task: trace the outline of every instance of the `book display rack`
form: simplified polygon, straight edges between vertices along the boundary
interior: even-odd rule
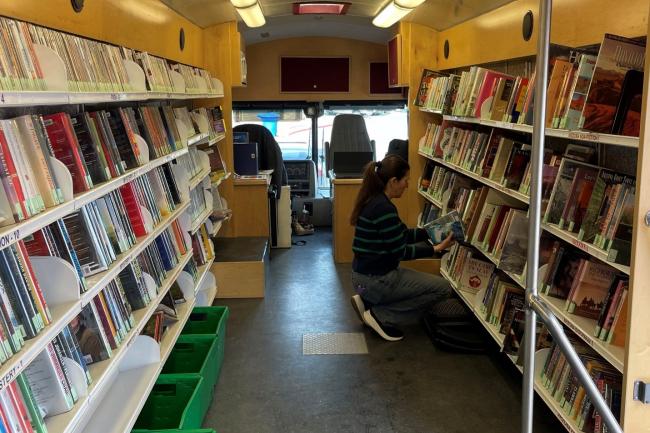
[[[211,165],[206,150],[215,147],[225,136],[220,108],[187,109],[192,99],[223,98],[223,85],[206,71],[125,48],[98,42],[0,16],[0,66],[0,109],[4,110],[0,126],[0,294],[0,422],[15,432],[129,432],[194,305],[210,305],[216,295],[216,281],[210,270],[215,255],[210,237],[218,232],[210,220],[212,201]],[[88,424],[99,417],[107,422]]]
[[[633,227],[636,197],[635,163],[639,152],[639,129],[645,48],[644,42],[607,34],[596,53],[573,49],[551,60],[547,88],[546,145],[542,175],[542,208],[539,281],[540,296],[563,325],[571,342],[614,415],[620,420],[623,394]],[[503,352],[522,370],[524,323],[524,297],[527,264],[528,208],[530,202],[532,113],[535,77],[514,76],[474,65],[461,73],[424,70],[415,105],[429,117],[426,132],[419,142],[418,154],[425,160],[417,191],[424,199],[418,224],[422,225],[456,209],[466,226],[466,239],[454,245],[443,258],[440,271]],[[604,423],[570,367],[543,327],[538,325],[535,389],[569,432],[602,432]],[[607,85],[619,91],[605,100],[599,92]],[[626,52],[629,63],[611,61],[615,52]]]

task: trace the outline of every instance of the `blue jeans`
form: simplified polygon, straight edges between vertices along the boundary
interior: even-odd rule
[[[380,276],[373,276],[352,272],[352,280],[355,291],[360,295],[367,307],[371,308],[373,314],[381,323],[394,325],[399,324],[414,323],[420,318],[423,311],[433,304],[449,297],[452,289],[449,283],[442,277],[404,268],[398,268]]]

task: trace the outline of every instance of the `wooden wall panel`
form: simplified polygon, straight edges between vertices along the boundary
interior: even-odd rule
[[[248,80],[246,88],[236,88],[233,92],[234,101],[297,100],[318,101],[328,99],[346,100],[393,99],[401,99],[401,95],[371,95],[369,91],[369,62],[387,62],[387,45],[354,40],[335,38],[313,37],[298,38],[278,40],[246,46],[246,55],[248,66]],[[350,92],[314,93],[280,93],[280,60],[281,56],[310,57],[350,57]]]
[[[536,50],[538,15],[538,0],[519,0],[439,33],[437,43],[438,63],[440,70],[535,55]],[[646,35],[649,2],[645,0],[625,0],[621,1],[601,0],[554,0],[553,5],[552,28],[551,42],[568,46],[582,46],[601,42],[605,32],[632,37]],[[529,10],[533,11],[535,25],[533,36],[529,41],[524,41],[521,32],[523,15]],[[444,58],[443,49],[445,40],[449,40],[450,48],[449,60]]]

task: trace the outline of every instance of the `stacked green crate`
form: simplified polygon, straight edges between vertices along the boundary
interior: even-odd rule
[[[201,399],[200,391],[204,380],[197,375],[173,375],[169,376],[161,375],[157,380],[131,432],[147,433],[152,430],[196,429],[201,428],[205,413],[203,409],[204,405]]]
[[[215,385],[218,378],[218,372],[216,367],[217,363],[218,347],[218,337],[215,335],[180,335],[167,360],[162,370],[162,374],[170,377],[192,375],[203,378],[203,382],[199,391],[199,395],[202,403],[201,408],[204,414],[208,410],[213,397]]]
[[[218,341],[217,346],[217,356],[215,368],[216,370],[216,378],[218,378],[224,357],[225,351],[226,326],[229,313],[228,307],[195,307],[192,312],[189,319],[181,333],[183,335],[216,335]]]

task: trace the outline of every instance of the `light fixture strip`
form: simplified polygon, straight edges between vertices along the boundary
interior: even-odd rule
[[[247,26],[253,28],[263,26],[266,22],[260,5],[258,0],[251,4],[249,0],[231,0],[231,2],[244,22],[245,22]]]

